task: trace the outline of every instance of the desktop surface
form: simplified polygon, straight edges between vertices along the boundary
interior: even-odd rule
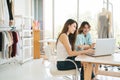
[[[75,58],[76,61],[88,62],[100,64],[114,65],[120,66],[120,53],[117,53],[113,54],[110,56],[94,57],[93,57],[85,55],[80,55]]]

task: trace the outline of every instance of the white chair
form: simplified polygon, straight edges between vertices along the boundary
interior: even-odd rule
[[[69,78],[69,80],[71,79],[71,78],[67,77],[70,76],[72,76],[72,78],[72,80],[80,80],[79,77],[80,76],[79,73],[77,66],[75,62],[69,59],[64,60],[67,61],[69,61],[73,63],[75,65],[76,69],[68,70],[58,70],[56,66],[56,59],[55,61],[52,57],[52,50],[50,46],[48,45],[44,47],[45,54],[47,55],[49,61],[50,60],[51,61],[50,74],[51,72],[52,76],[57,77],[64,77]],[[52,59],[53,59],[53,60],[52,61]]]

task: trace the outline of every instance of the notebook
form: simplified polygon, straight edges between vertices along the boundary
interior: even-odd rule
[[[95,57],[103,56],[107,56],[113,54],[115,51],[115,44],[116,40],[113,38],[106,38],[102,39],[97,39],[96,41],[95,50],[95,54],[91,55],[87,54],[87,55]]]

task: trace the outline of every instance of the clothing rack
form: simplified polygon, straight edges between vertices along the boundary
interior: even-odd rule
[[[17,31],[17,32],[22,30],[18,29],[20,30],[16,29],[16,27],[0,27],[0,32],[5,31]]]
[[[32,27],[33,19],[35,19],[31,16],[17,15],[15,15],[15,20],[16,26],[19,26],[21,30],[21,41],[22,39],[21,44],[22,48],[21,49],[22,59],[21,64],[25,63],[25,62],[33,59],[33,44],[32,46],[33,42],[33,32]]]
[[[15,57],[7,59],[0,59],[0,65],[8,64],[15,63],[19,63],[18,59]]]
[[[0,32],[5,31],[13,31],[18,32],[20,40],[19,44],[18,42],[18,47],[20,48],[18,48],[20,52],[17,53],[20,53],[20,56],[17,56],[16,58],[16,56],[9,59],[1,59],[0,57],[0,64],[13,63],[14,62],[15,63],[16,62],[22,64],[27,61],[30,60],[34,59],[33,58],[33,44],[32,46],[33,42],[33,34],[31,34],[32,32],[31,28],[32,24],[33,18],[32,16],[27,16],[19,15],[15,15],[15,25],[14,26],[16,27],[11,27],[4,24],[2,25],[4,26],[0,26]],[[29,45],[27,44],[30,43]],[[28,54],[29,52],[29,56]]]
[[[1,56],[0,61],[0,65],[7,64],[15,63],[19,63],[19,59],[20,57],[16,55],[14,57],[6,58],[2,58]],[[22,30],[16,30],[16,28],[14,27],[0,27],[0,32],[9,31],[13,31],[18,32]],[[2,51],[0,51],[0,54],[2,54]]]

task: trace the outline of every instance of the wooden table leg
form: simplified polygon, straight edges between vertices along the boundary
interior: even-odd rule
[[[98,74],[99,64],[95,64],[95,75],[97,75]]]
[[[92,63],[83,62],[84,72],[84,80],[91,80],[92,70]]]

